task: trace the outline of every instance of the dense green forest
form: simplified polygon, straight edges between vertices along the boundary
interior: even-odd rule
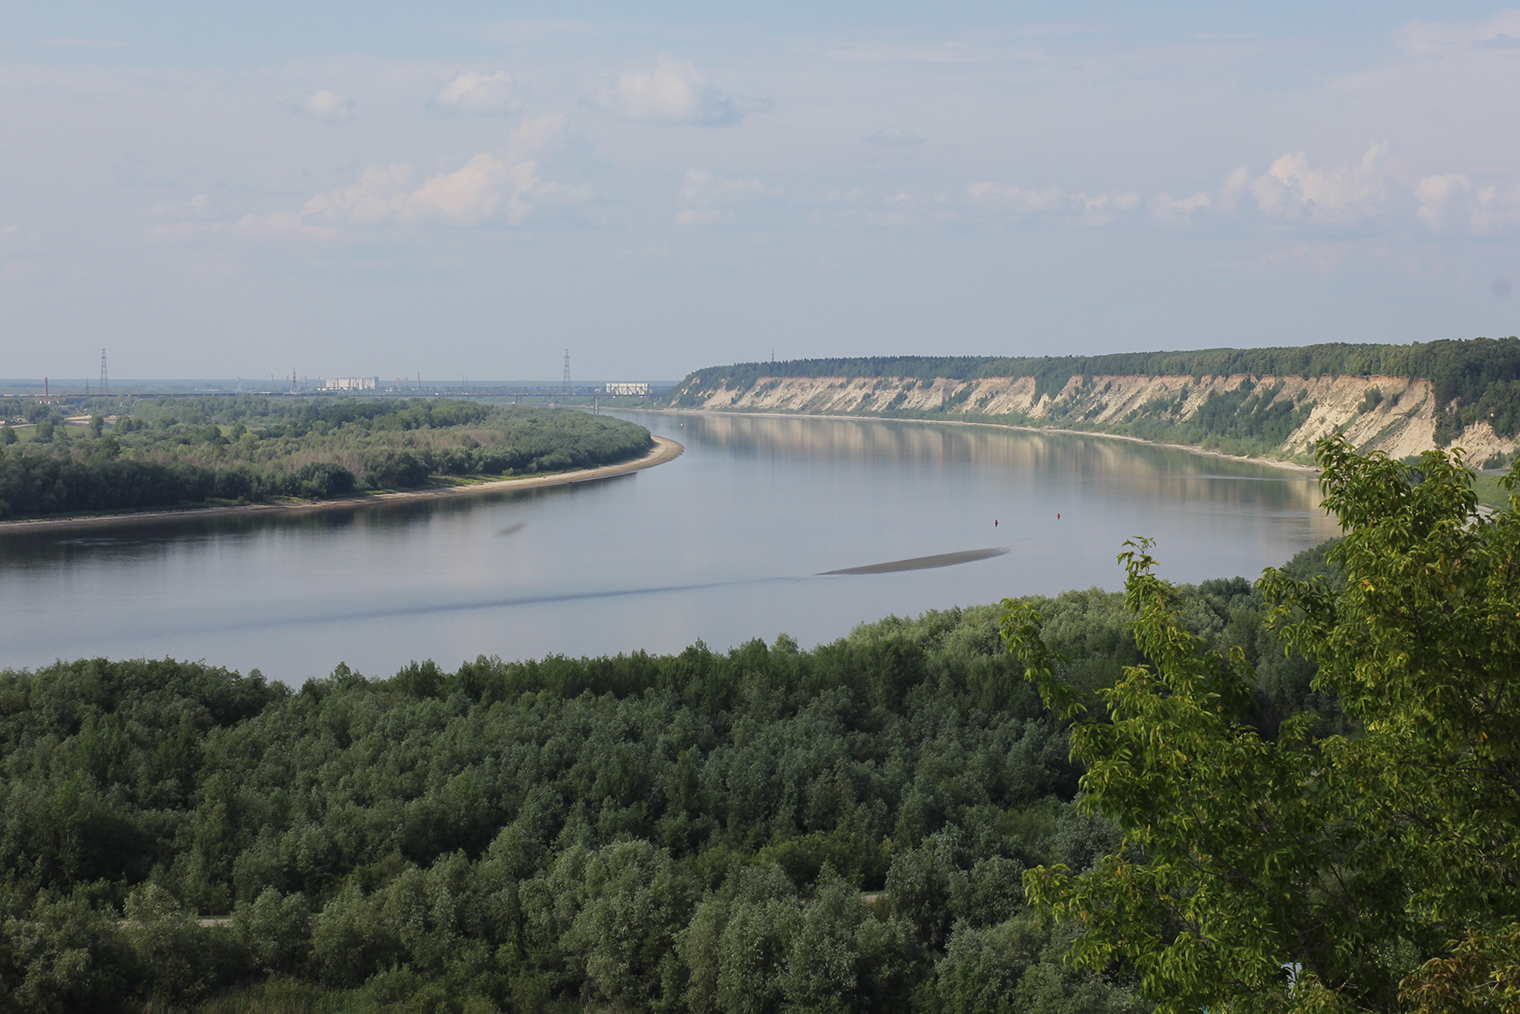
[[[1491,515],[1479,511],[1471,473],[1457,457],[1432,448],[1411,463],[1360,453],[1342,436],[1317,443],[1325,506],[1347,533],[1325,556],[1341,575],[1337,586],[1270,567],[1257,583],[1274,633],[1317,665],[1312,687],[1336,700],[1347,729],[1326,735],[1322,714],[1291,714],[1267,737],[1257,716],[1261,669],[1244,651],[1219,652],[1195,635],[1174,587],[1157,577],[1150,539],[1130,539],[1121,555],[1131,633],[1148,664],[1126,667],[1095,709],[1082,683],[1072,679],[1037,603],[1008,603],[1003,633],[1048,706],[1071,722],[1072,757],[1082,764],[1080,809],[1112,819],[1123,829],[1123,844],[1083,870],[1064,863],[1031,871],[1023,879],[1029,904],[1083,926],[1067,956],[1077,968],[1127,971],[1158,1014],[1194,1014],[1197,1010],[1406,1014],[1513,1014],[1520,1006],[1520,662],[1520,472],[1503,477],[1509,503]]]
[[[136,401],[109,418],[96,412],[85,426],[66,425],[61,409],[34,401],[0,399],[0,415],[28,419],[28,425],[0,428],[0,518],[216,503],[250,503],[282,498],[325,499],[364,490],[416,488],[453,477],[510,476],[615,463],[641,455],[652,446],[648,431],[632,423],[575,410],[483,405],[453,400],[300,399],[242,396],[234,398],[167,398]],[[106,408],[85,400],[75,408]]]
[[[1053,862],[1083,870],[1120,842],[1115,824],[1076,807],[1077,779],[1065,725],[1049,713],[1000,639],[998,606],[866,623],[841,640],[806,652],[785,636],[717,653],[699,643],[676,655],[506,662],[483,658],[451,672],[415,662],[388,679],[369,679],[344,667],[297,690],[197,663],[90,660],[0,674],[0,869],[0,1011],[141,1009],[276,1010],[803,1012],[1140,1012],[1135,980],[1114,969],[1074,970],[1060,961],[1075,929],[1024,904],[1023,872]],[[1306,713],[1326,733],[1344,725],[1335,702],[1311,690],[1312,665],[1282,650],[1252,584],[1238,577],[1181,589],[1178,599],[1190,629],[1220,648],[1238,648],[1259,665],[1250,719],[1269,740],[1289,713]],[[1045,614],[1045,637],[1066,656],[1063,672],[1088,700],[1140,658],[1119,594],[1091,590],[1027,600]],[[1302,554],[1288,569],[1335,580],[1321,549]]]
[[[1037,397],[1058,394],[1074,376],[1218,376],[1247,375],[1256,377],[1387,376],[1431,380],[1444,413],[1438,420],[1437,440],[1444,444],[1474,421],[1488,419],[1502,438],[1520,433],[1520,337],[1495,339],[1445,340],[1405,345],[1331,343],[1296,347],[1124,353],[1093,356],[1035,357],[881,357],[794,360],[776,363],[749,363],[703,369],[693,373],[668,396],[675,408],[699,405],[704,392],[724,387],[746,390],[765,377],[879,377],[969,380],[991,377],[1034,377]]]

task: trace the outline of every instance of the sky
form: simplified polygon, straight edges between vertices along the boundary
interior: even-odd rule
[[[106,348],[113,377],[413,376],[559,380],[567,348],[576,380],[675,380],[702,366],[754,360],[857,355],[1038,355],[1515,335],[1520,323],[1520,10],[1467,2],[1157,3],[608,3],[136,3],[10,2],[0,37],[0,377],[92,377]]]

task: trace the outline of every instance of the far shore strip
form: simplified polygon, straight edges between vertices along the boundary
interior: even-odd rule
[[[123,513],[0,521],[0,534],[131,525],[158,521],[335,510],[404,502],[440,499],[585,482],[629,473],[669,462],[682,454],[685,448],[681,443],[654,435],[655,446],[643,457],[615,464],[585,469],[416,490],[366,494],[332,500],[211,507],[192,507]]]

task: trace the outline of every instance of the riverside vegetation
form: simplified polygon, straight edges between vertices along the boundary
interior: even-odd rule
[[[1119,1012],[1153,1010],[1512,1010],[1520,996],[1520,845],[1520,717],[1512,677],[1520,657],[1520,502],[1491,517],[1475,516],[1470,474],[1442,451],[1409,466],[1322,444],[1328,501],[1350,533],[1251,584],[1237,577],[1177,588],[1156,580],[1145,543],[1130,548],[1125,594],[1094,590],[865,624],[840,641],[805,652],[784,636],[719,654],[698,643],[679,655],[470,663],[449,674],[423,662],[382,680],[339,669],[296,690],[198,663],[92,660],[1,674],[0,1011],[83,1009],[790,1012]]]
[[[161,507],[266,502],[283,498],[328,499],[367,490],[408,489],[461,478],[496,478],[613,464],[640,456],[653,446],[648,431],[630,422],[579,411],[508,406],[492,407],[470,402],[438,400],[295,399],[241,396],[234,398],[170,398],[138,400],[111,425],[103,415],[93,414],[87,426],[67,426],[60,410],[39,402],[0,406],[5,416],[25,415],[29,425],[0,428],[0,518]]]
[[[206,1005],[205,1010],[652,1011],[1140,1011],[1134,979],[1113,970],[1073,971],[1059,960],[1075,931],[1025,906],[1021,875],[1042,863],[1084,868],[1119,845],[1118,827],[1073,805],[1079,774],[1062,721],[1048,713],[1001,641],[997,606],[867,623],[842,640],[805,652],[785,636],[720,653],[697,644],[677,655],[505,662],[484,658],[450,673],[419,663],[383,680],[342,668],[297,690],[193,662],[89,660],[0,675],[0,741],[3,745],[0,912],[0,1011]],[[1181,590],[1189,625],[1215,644],[1239,646],[1263,664],[1252,714],[1269,736],[1286,715],[1309,710],[1327,731],[1341,727],[1340,711],[1308,685],[1312,669],[1263,626],[1265,604],[1247,581],[1232,578]],[[1082,693],[1095,693],[1141,657],[1125,626],[1122,595],[1094,590],[1035,600]],[[1324,571],[1323,553],[1309,552],[1292,566],[1307,575]]]

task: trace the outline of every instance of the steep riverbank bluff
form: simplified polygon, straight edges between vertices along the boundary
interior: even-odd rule
[[[1316,440],[1341,432],[1361,451],[1380,451],[1399,459],[1436,447],[1462,447],[1471,465],[1499,465],[1513,460],[1520,438],[1520,340],[1509,338],[1435,342],[1408,346],[1308,346],[1301,349],[1230,350],[1043,359],[927,358],[816,360],[717,367],[692,373],[667,399],[671,407],[706,410],[940,418],[1071,429],[1194,444],[1231,452],[1307,460]]]

